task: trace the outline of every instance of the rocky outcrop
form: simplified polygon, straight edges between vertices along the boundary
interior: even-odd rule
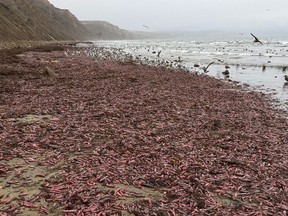
[[[48,0],[0,0],[0,40],[4,41],[23,40],[80,40],[90,38],[92,36],[83,24],[81,24],[75,16],[67,10],[59,9],[50,4]]]

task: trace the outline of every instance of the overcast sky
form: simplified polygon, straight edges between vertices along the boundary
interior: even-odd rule
[[[188,31],[211,30],[233,31],[237,32],[250,31],[257,32],[284,31],[288,31],[288,0],[141,0],[49,0],[54,6],[63,9],[68,9],[80,20],[102,20],[107,21],[124,29],[133,30],[158,31]],[[142,26],[144,25],[149,26],[149,30]]]

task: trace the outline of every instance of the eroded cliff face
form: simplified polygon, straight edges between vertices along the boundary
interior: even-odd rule
[[[48,0],[0,0],[0,40],[6,41],[21,40],[80,40],[90,38],[93,36],[86,28],[74,15],[67,10],[59,9],[50,4]]]

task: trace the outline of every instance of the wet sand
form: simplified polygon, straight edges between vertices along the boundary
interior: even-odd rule
[[[93,57],[88,57],[85,48],[63,45],[52,44],[40,47],[11,49],[3,51],[0,57],[0,213],[8,215],[18,214],[27,215],[82,215],[104,214],[109,215],[221,215],[287,215],[288,190],[287,169],[288,147],[287,118],[269,104],[264,94],[249,91],[244,87],[205,76],[199,76],[182,71],[138,65],[128,57],[121,62],[103,60],[101,53]]]
[[[263,92],[265,94],[269,97],[272,104],[279,109],[287,113],[288,109],[288,83],[284,79],[285,74],[280,67],[267,67],[263,71],[263,67],[249,66],[230,65],[229,72],[229,76],[225,77],[222,73],[225,69],[225,65],[212,65],[209,69],[209,75],[223,80],[232,80],[240,83],[247,86],[251,90],[259,92]]]

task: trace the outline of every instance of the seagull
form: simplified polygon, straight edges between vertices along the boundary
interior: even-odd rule
[[[222,63],[225,61],[220,59],[216,58],[215,57],[216,60]]]
[[[214,64],[214,60],[213,62],[209,63],[207,66],[202,68],[204,70],[204,74],[205,73],[209,72],[208,69],[210,65]]]
[[[254,34],[250,33],[254,38],[254,41],[253,42],[257,43],[257,42],[263,45],[263,44]]]

